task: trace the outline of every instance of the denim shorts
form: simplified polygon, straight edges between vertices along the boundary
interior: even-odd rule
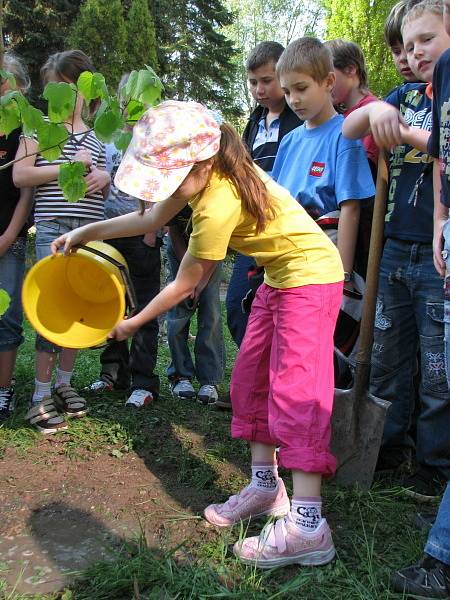
[[[90,219],[73,217],[59,217],[52,220],[44,220],[36,222],[36,257],[37,261],[51,255],[51,244],[56,238],[81,226],[98,221]],[[45,339],[39,334],[37,334],[36,341],[36,350],[41,352],[54,353],[60,352],[61,348]]]
[[[0,257],[0,288],[6,291],[10,297],[11,301],[8,309],[0,318],[0,352],[6,352],[16,349],[24,341],[22,325],[23,313],[22,314],[21,292],[25,268],[26,246],[26,238],[17,238],[15,242],[10,246],[4,255]]]

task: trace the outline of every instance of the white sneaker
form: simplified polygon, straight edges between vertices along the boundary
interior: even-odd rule
[[[188,379],[180,379],[172,384],[171,389],[173,395],[182,398],[186,398],[190,399],[196,397],[196,393],[191,383]]]
[[[201,386],[198,392],[197,396],[198,402],[204,405],[211,405],[216,403],[218,399],[218,393],[216,387],[213,385],[206,384]]]
[[[101,379],[99,379],[84,388],[83,387],[83,391],[98,392],[102,392],[111,391],[114,389],[113,384],[107,382]]]
[[[151,403],[154,399],[153,394],[147,390],[141,389],[135,389],[131,394],[127,400],[125,404],[126,407],[139,408],[146,406]]]

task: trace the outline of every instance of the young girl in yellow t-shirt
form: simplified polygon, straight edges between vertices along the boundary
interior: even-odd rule
[[[327,521],[321,517],[321,476],[333,474],[337,463],[329,450],[333,387],[333,333],[342,295],[343,268],[336,247],[292,197],[255,166],[234,129],[225,123],[220,125],[212,114],[200,104],[168,101],[148,111],[134,129],[133,139],[116,175],[115,184],[126,193],[155,204],[152,209],[85,226],[63,235],[53,242],[53,254],[61,247],[67,254],[73,246],[93,240],[133,236],[162,227],[188,203],[193,210],[192,231],[188,248],[175,279],[138,314],[120,323],[111,334],[114,339],[123,340],[133,335],[139,327],[188,297],[198,296],[218,261],[225,257],[228,247],[254,258],[257,264],[265,267],[265,281],[256,294],[245,337],[232,374],[231,393],[233,408],[232,435],[249,441],[252,459],[252,480],[248,486],[222,504],[212,504],[205,509],[205,519],[218,526],[228,526],[251,517],[270,515],[283,517],[271,523],[260,537],[251,537],[235,544],[234,553],[245,562],[266,568],[294,563],[305,564],[325,564],[333,559],[335,551]],[[294,495],[290,504],[282,479],[278,478],[275,447],[280,446],[278,461],[284,467],[292,470]]]

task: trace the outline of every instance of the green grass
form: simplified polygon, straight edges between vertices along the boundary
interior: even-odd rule
[[[336,561],[323,568],[287,568],[272,572],[262,572],[240,565],[230,551],[230,545],[243,533],[239,528],[188,541],[179,547],[165,551],[147,547],[144,534],[133,543],[126,541],[113,561],[96,563],[80,575],[69,589],[54,595],[26,597],[6,588],[0,572],[0,600],[129,600],[226,598],[248,600],[271,599],[338,600],[386,600],[403,598],[388,589],[389,574],[397,568],[408,565],[420,556],[426,535],[417,531],[412,524],[416,506],[394,489],[384,489],[378,484],[370,492],[340,489],[328,483],[324,489],[324,511],[332,526],[338,555]],[[248,456],[246,444],[229,439],[229,415],[202,407],[195,403],[181,403],[171,398],[165,377],[165,368],[168,363],[167,345],[161,343],[158,367],[162,385],[160,399],[144,414],[125,410],[121,396],[97,396],[91,405],[91,412],[86,418],[72,422],[68,433],[58,434],[66,441],[61,446],[67,460],[83,460],[93,455],[114,455],[119,461],[124,454],[134,452],[150,461],[153,472],[161,477],[173,476],[172,485],[182,493],[191,489],[216,492],[221,495],[237,492],[246,482]],[[22,454],[42,442],[42,437],[25,424],[23,418],[33,385],[34,334],[27,324],[25,344],[21,348],[16,371],[19,408],[15,416],[0,429],[0,455],[10,446]],[[98,377],[98,351],[82,351],[78,358],[74,383],[79,389]],[[228,368],[223,390],[227,385],[235,351],[232,343],[227,336]],[[190,514],[174,514],[173,519],[199,518]],[[221,467],[228,464],[239,468],[227,471],[233,475],[226,475]],[[165,449],[159,453],[162,437]],[[201,435],[202,445],[196,442]]]

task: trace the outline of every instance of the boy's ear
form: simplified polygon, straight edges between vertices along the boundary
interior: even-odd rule
[[[336,80],[336,76],[334,71],[330,71],[332,72],[329,72],[324,81],[327,91],[331,92],[335,86]]]

